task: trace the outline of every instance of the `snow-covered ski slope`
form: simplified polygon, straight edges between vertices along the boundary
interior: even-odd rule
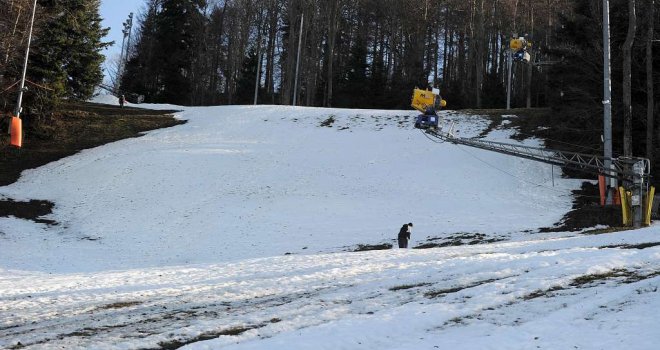
[[[562,179],[546,165],[479,150],[431,142],[411,126],[415,112],[250,106],[183,108],[177,116],[189,123],[89,150],[25,173],[17,183],[0,189],[0,195],[20,200],[45,199],[57,204],[50,218],[60,224],[47,226],[12,218],[0,218],[0,348],[135,349],[154,348],[221,349],[566,349],[655,349],[660,340],[660,332],[654,317],[660,309],[658,289],[660,282],[660,231],[656,228],[593,236],[570,233],[538,233],[536,228],[554,225],[571,207],[570,190],[578,187],[581,181]],[[413,221],[413,246],[431,239],[480,234],[501,242],[444,248],[347,252],[360,244],[392,243],[401,224]],[[457,123],[458,136],[472,137],[487,129],[489,120],[447,111],[442,116]],[[488,139],[510,142],[511,129],[497,128],[486,135]]]
[[[10,247],[0,260],[4,268],[49,271],[89,271],[231,261],[248,258],[340,250],[358,244],[373,244],[392,241],[403,223],[414,222],[413,245],[424,237],[463,232],[503,235],[555,224],[571,207],[570,189],[579,187],[579,181],[556,179],[552,188],[551,167],[503,155],[432,142],[412,126],[413,112],[308,108],[239,106],[235,107],[186,108],[177,116],[189,122],[177,127],[153,131],[144,136],[88,150],[34,170],[25,171],[18,182],[0,190],[0,194],[16,199],[45,199],[57,204],[51,218],[60,224],[49,228],[12,219],[0,218],[0,231],[4,232],[3,245]],[[476,136],[490,124],[483,118],[448,113],[446,118],[457,121],[460,136]],[[511,131],[494,131],[488,137],[507,141]],[[331,117],[336,121],[329,128],[320,125]]]

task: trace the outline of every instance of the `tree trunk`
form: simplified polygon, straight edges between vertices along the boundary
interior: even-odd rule
[[[279,18],[278,12],[279,12],[277,1],[271,0],[269,10],[269,18],[268,41],[266,50],[267,54],[266,59],[266,93],[270,98],[270,102],[275,104],[274,83],[275,53],[275,49],[277,45],[276,38],[277,40],[278,27],[277,23]]]
[[[296,5],[299,3],[295,0],[287,0],[288,22],[288,39],[285,45],[286,58],[283,64],[282,71],[281,94],[280,99],[282,104],[287,105],[292,104],[292,94],[295,75],[295,65],[297,52],[299,29],[301,15],[300,8]]]
[[[330,8],[330,12],[328,20],[328,46],[327,69],[327,91],[324,104],[327,108],[332,106],[333,90],[334,74],[333,70],[334,66],[334,51],[336,40],[336,34],[338,29],[340,0],[331,0]]]
[[[447,73],[448,69],[448,53],[447,49],[449,45],[448,42],[448,30],[449,12],[449,8],[447,4],[445,7],[444,29],[443,52],[443,62],[442,77],[442,81],[441,86],[446,86],[448,75]]]
[[[466,92],[470,97],[467,102],[472,106],[476,106],[477,100],[481,96],[476,96],[476,72],[478,63],[477,54],[479,38],[476,28],[478,19],[477,17],[476,0],[470,0],[470,13],[468,30],[467,35],[467,59],[466,63],[467,75],[467,81]]]
[[[648,159],[653,160],[653,151],[654,147],[653,143],[654,125],[654,96],[653,73],[653,52],[652,48],[654,33],[654,20],[655,22],[654,10],[655,0],[648,0],[648,6],[647,14],[648,18],[648,24],[646,48],[646,67],[647,89],[647,124],[646,155]]]
[[[485,47],[484,18],[485,20],[484,11],[484,0],[478,0],[476,9],[477,13],[476,20],[477,24],[476,39],[474,45],[476,45],[475,76],[475,85],[476,104],[477,108],[482,108],[482,89],[484,73],[484,55]]]
[[[457,77],[460,88],[459,94],[463,96],[466,94],[465,81],[465,75],[466,77],[465,68],[465,44],[464,46],[465,31],[464,30],[459,33],[458,46],[458,63],[457,70],[458,77]]]
[[[624,134],[624,157],[632,157],[632,115],[631,92],[631,59],[636,27],[635,0],[628,0],[629,20],[628,30],[626,39],[623,45],[623,100]]]

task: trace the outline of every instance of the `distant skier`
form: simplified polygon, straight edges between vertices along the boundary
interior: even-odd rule
[[[126,100],[124,95],[122,94],[119,99],[119,103],[121,108],[123,108],[125,103],[126,103]]]
[[[406,248],[408,247],[408,243],[410,239],[413,225],[412,223],[407,223],[409,224],[404,224],[401,228],[398,235],[398,240],[399,248]]]

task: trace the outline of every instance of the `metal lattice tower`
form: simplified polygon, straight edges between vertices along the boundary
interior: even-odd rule
[[[640,227],[642,220],[642,207],[641,200],[648,184],[651,166],[648,158],[629,157],[609,158],[601,156],[520,145],[485,140],[474,138],[464,138],[456,137],[452,134],[453,126],[446,132],[441,129],[427,129],[426,134],[430,137],[443,141],[453,143],[514,156],[571,169],[580,170],[612,178],[623,178],[624,188],[632,193],[632,218],[634,227]]]

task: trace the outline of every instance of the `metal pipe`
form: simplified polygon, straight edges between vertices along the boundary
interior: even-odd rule
[[[610,31],[609,0],[603,0],[603,58],[604,62],[603,73],[603,87],[604,95],[603,99],[604,113],[603,117],[604,121],[603,139],[604,145],[604,168],[606,172],[610,171],[612,164],[612,123],[611,84],[610,42]],[[614,181],[610,180],[606,198],[606,204],[609,205],[613,204],[613,191],[616,187]]]
[[[509,50],[507,50],[508,54],[507,55],[507,67],[508,71],[507,74],[508,78],[507,79],[507,100],[506,109],[509,110],[511,105],[511,91],[512,69],[512,64],[513,66],[512,57],[513,54],[510,48]]]
[[[34,0],[33,5],[32,14],[27,45],[22,74],[22,78],[20,84],[20,86],[15,113],[16,117],[20,118],[21,111],[22,109],[21,105],[22,105],[23,94],[25,87],[26,74],[31,43],[33,28],[34,21],[36,10],[37,0]]]

